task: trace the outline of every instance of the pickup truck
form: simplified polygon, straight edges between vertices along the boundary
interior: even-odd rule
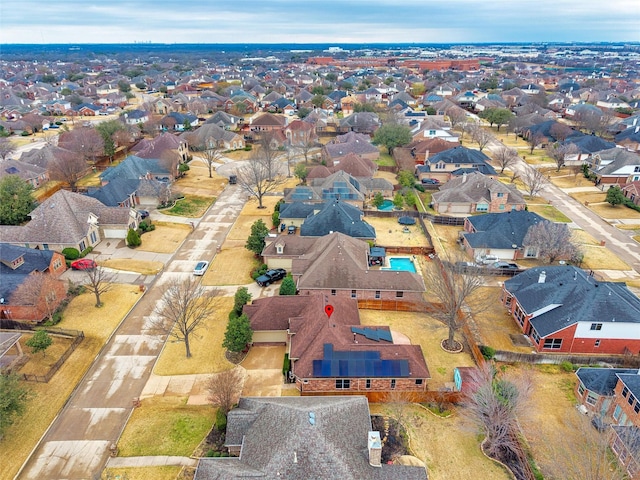
[[[271,269],[266,271],[263,275],[259,276],[256,280],[257,284],[263,287],[265,287],[276,281],[283,279],[287,274],[286,270],[280,268],[277,269]]]

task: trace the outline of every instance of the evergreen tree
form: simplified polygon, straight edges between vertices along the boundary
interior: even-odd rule
[[[137,231],[133,229],[129,229],[127,235],[126,240],[127,244],[130,248],[134,248],[141,245],[141,238]]]
[[[280,287],[279,295],[296,295],[296,286],[294,281],[291,275],[289,273],[283,280]]]
[[[618,186],[614,186],[609,188],[607,192],[606,199],[607,202],[614,206],[618,205],[623,203],[625,198],[624,194]]]
[[[53,341],[50,335],[44,330],[38,330],[25,344],[30,347],[33,354],[35,354],[39,352],[43,352],[43,356],[47,355],[46,354],[46,350],[52,345]]]
[[[36,206],[32,193],[33,189],[31,185],[23,180],[18,175],[8,175],[0,180],[0,225],[18,225],[27,220],[29,214]]]
[[[244,350],[251,341],[253,332],[251,329],[250,322],[246,314],[243,314],[236,318],[230,318],[226,329],[222,346],[233,352],[240,352]]]
[[[236,316],[241,316],[243,308],[252,298],[252,294],[248,291],[247,287],[239,287],[236,292],[234,299],[234,311],[236,314]]]
[[[256,255],[260,255],[265,246],[265,238],[268,234],[269,230],[263,220],[259,219],[251,225],[251,233],[246,242],[245,247]]]

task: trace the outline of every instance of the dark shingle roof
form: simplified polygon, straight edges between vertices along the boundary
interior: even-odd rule
[[[626,369],[604,368],[581,367],[576,371],[576,375],[587,390],[591,391],[599,395],[608,396],[613,395],[613,392],[618,380],[617,374],[625,374],[625,373],[637,375],[638,371],[637,369]]]
[[[0,297],[8,300],[17,287],[22,284],[25,278],[35,271],[42,272],[46,271],[50,265],[55,252],[48,250],[39,250],[7,244],[0,243],[0,284]],[[23,256],[23,264],[14,269],[5,264],[12,262]]]
[[[640,398],[640,376],[636,370],[631,373],[618,373],[617,376],[620,380],[629,390],[636,398]]]
[[[334,232],[340,232],[355,238],[375,239],[375,229],[362,219],[362,212],[356,207],[347,203],[337,200],[326,202],[320,210],[314,215],[306,219],[300,229],[300,236],[306,236],[319,237]]]
[[[472,224],[476,232],[464,234],[466,240],[472,248],[487,248],[506,249],[519,248],[523,246],[523,241],[530,227],[542,221],[546,221],[542,217],[535,213],[524,210],[522,211],[511,211],[504,213],[492,213],[470,217],[468,217],[468,221]]]

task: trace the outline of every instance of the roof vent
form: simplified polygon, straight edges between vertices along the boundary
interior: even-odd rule
[[[547,272],[543,271],[539,273],[538,283],[545,283],[546,279],[546,273]]]

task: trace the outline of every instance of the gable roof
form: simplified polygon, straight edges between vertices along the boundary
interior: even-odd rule
[[[0,243],[0,277],[2,280],[0,283],[0,298],[4,299],[8,301],[15,290],[28,276],[34,272],[44,272],[48,270],[55,252],[50,250],[39,250],[4,243]],[[14,269],[9,265],[21,257],[23,258],[23,263]]]
[[[542,338],[554,333],[578,322],[614,323],[640,323],[640,299],[627,289],[624,283],[598,281],[579,268],[569,265],[564,266],[550,266],[531,268],[504,282],[504,288],[516,297],[519,304],[527,314],[535,314],[530,322]]]
[[[470,164],[477,168],[483,173],[493,175],[497,174],[493,168],[489,163],[489,157],[478,150],[471,149],[461,146],[456,146],[456,147],[440,152],[433,156],[431,156],[425,161],[425,165],[433,165],[443,161],[446,164]]]
[[[633,374],[638,375],[638,369],[632,369],[606,368],[580,367],[575,373],[578,378],[585,388],[599,395],[608,396],[612,396],[618,380],[617,374]]]
[[[116,178],[138,179],[144,177],[148,174],[162,174],[169,175],[170,173],[166,167],[162,163],[159,159],[142,158],[135,155],[128,155],[122,162],[115,166],[109,168],[100,174],[100,179],[106,183]]]
[[[166,150],[177,150],[185,143],[180,138],[170,133],[166,132],[152,139],[142,139],[132,150],[138,158],[155,159],[159,159]]]
[[[276,478],[280,475],[293,480],[306,480],[312,478],[351,480],[365,478],[373,480],[388,480],[400,478],[407,480],[427,480],[426,470],[422,467],[395,465],[370,466],[367,453],[368,433],[372,430],[369,407],[365,396],[335,396],[331,397],[314,396],[310,397],[241,397],[237,408],[230,411],[228,416],[226,445],[242,445],[242,455],[238,457],[201,459],[194,480],[239,479],[253,477]],[[312,412],[314,421],[309,421]]]
[[[440,191],[433,194],[432,196],[434,203],[467,203],[490,202],[492,194],[497,194],[502,193],[505,197],[505,203],[513,205],[526,204],[524,199],[515,186],[505,184],[497,180],[487,177],[481,173],[477,172],[473,172],[450,180],[440,187]]]
[[[362,213],[358,208],[339,200],[332,200],[326,202],[319,211],[312,216],[306,218],[300,229],[300,236],[320,237],[335,232],[340,232],[355,238],[375,239],[375,229],[362,219]]]

